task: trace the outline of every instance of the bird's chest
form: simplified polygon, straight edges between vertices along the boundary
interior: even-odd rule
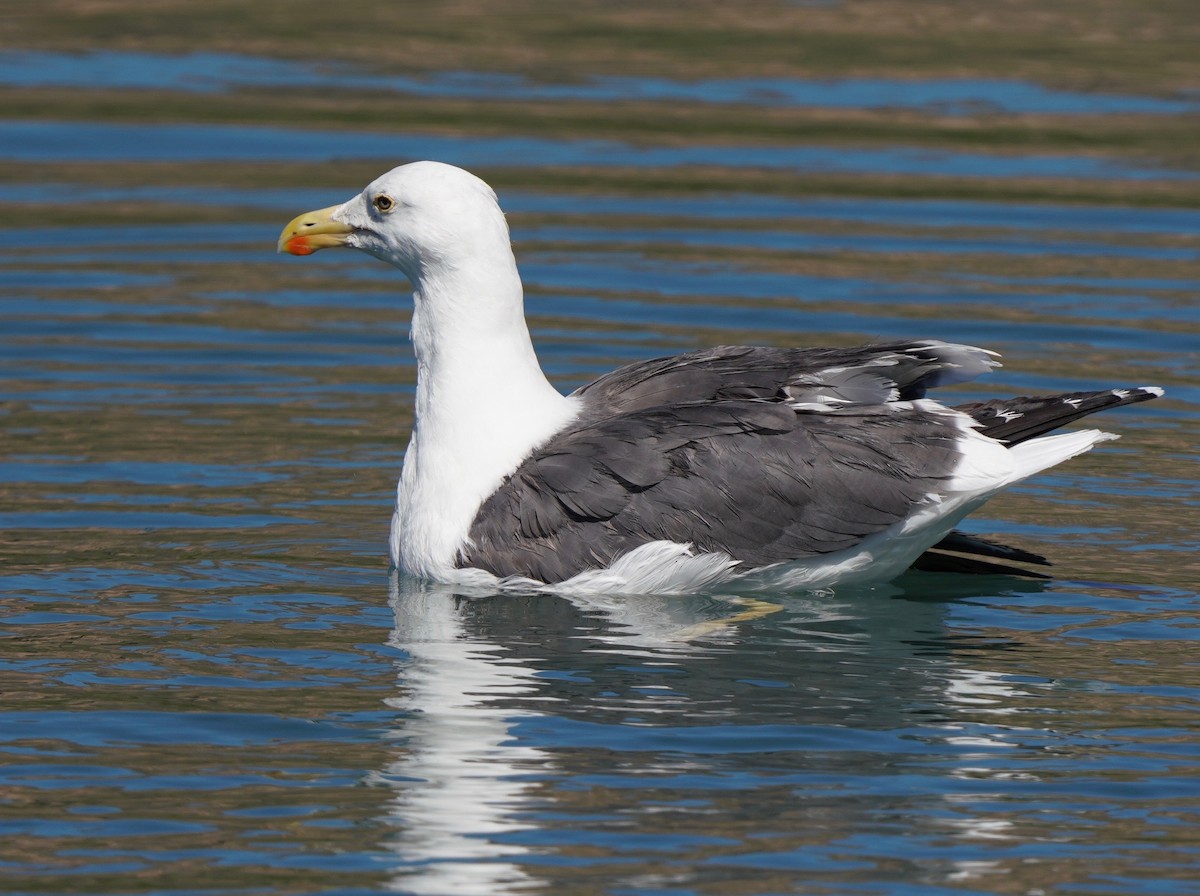
[[[444,578],[446,573],[454,568],[457,554],[466,543],[471,524],[482,502],[502,481],[504,474],[468,445],[458,445],[452,450],[425,443],[415,434],[406,454],[397,490],[396,507],[392,525],[392,560],[397,567],[416,575],[431,578]]]
[[[456,567],[459,553],[468,543],[469,532],[481,505],[560,424],[562,419],[540,421],[540,427],[518,416],[484,427],[416,428],[409,444],[399,482],[391,536],[392,561],[398,568],[423,577],[442,579]]]

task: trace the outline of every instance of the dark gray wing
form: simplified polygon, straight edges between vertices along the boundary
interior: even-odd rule
[[[853,407],[808,413],[778,402],[733,399],[650,408],[573,426],[536,451],[481,507],[460,558],[461,565],[485,569],[499,576],[520,575],[546,582],[559,582],[587,569],[604,568],[625,552],[654,539],[689,543],[702,552],[725,552],[749,568],[844,550],[904,518],[949,476],[957,463],[960,432],[949,417],[920,408]]]
[[[993,353],[976,347],[933,341],[913,341],[840,348],[803,349],[737,346],[723,346],[635,363],[615,370],[573,393],[584,401],[590,415],[595,418],[669,405],[720,400],[755,399],[786,402],[816,408],[880,404],[890,401],[922,398],[929,388],[975,378],[998,364]]]

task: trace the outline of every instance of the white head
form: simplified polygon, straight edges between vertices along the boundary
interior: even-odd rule
[[[357,247],[401,269],[413,284],[415,300],[411,331],[418,366],[413,431],[398,491],[391,543],[392,562],[414,573],[437,578],[449,574],[479,506],[533,449],[565,425],[576,414],[576,403],[553,390],[539,367],[524,318],[522,288],[511,249],[507,225],[492,190],[482,180],[459,168],[435,162],[418,162],[396,168],[371,183],[359,195],[338,206],[301,215],[284,227],[278,251],[304,256],[323,248]]]
[[[278,250],[304,256],[323,248],[346,247],[359,249],[399,267],[415,285],[421,283],[430,272],[453,270],[499,251],[511,259],[508,229],[493,190],[482,180],[461,168],[438,162],[422,161],[397,167],[373,181],[357,196],[340,205],[300,215],[287,225],[280,236]]]

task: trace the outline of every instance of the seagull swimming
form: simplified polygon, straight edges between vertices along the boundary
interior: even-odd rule
[[[492,189],[478,177],[451,165],[425,161],[394,168],[344,204],[300,215],[283,228],[277,249],[297,256],[336,246],[359,249],[399,268],[413,287],[411,335],[417,367],[414,425],[400,476],[390,538],[390,561],[403,572],[439,582],[573,591],[672,592],[714,587],[814,588],[887,580],[910,568],[996,569],[984,557],[1045,563],[1039,556],[954,531],[960,520],[1000,490],[1117,436],[1092,429],[1046,434],[1092,412],[1155,398],[1162,389],[1145,387],[997,400],[950,407],[924,397],[932,387],[968,380],[998,366],[995,353],[972,346],[925,340],[836,348],[717,347],[626,365],[565,396],[549,384],[537,360],[524,316],[523,291],[504,215]]]

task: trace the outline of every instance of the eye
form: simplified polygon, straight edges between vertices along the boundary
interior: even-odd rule
[[[395,206],[395,200],[386,194],[379,194],[373,201],[373,205],[378,212],[385,213],[392,211]]]

